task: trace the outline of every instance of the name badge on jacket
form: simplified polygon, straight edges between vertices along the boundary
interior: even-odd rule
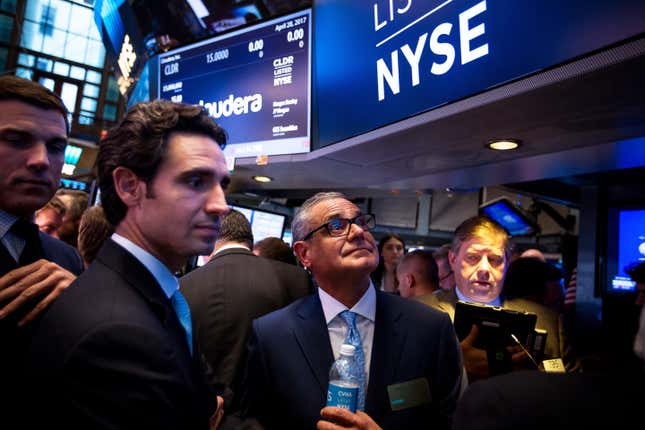
[[[420,405],[426,404],[431,402],[431,396],[427,379],[423,377],[400,383],[389,385],[387,388],[392,411],[396,411]]]

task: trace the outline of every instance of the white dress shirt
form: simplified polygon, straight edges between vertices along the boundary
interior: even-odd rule
[[[455,287],[455,291],[457,296],[459,300],[466,302],[472,303],[474,301],[464,296],[457,287]],[[483,303],[482,304],[493,306],[501,307],[502,305],[500,297],[498,296],[493,300],[489,302]]]
[[[374,326],[376,307],[376,291],[370,280],[370,286],[358,302],[349,310],[357,314],[356,319],[356,324],[361,338],[365,360],[366,382],[366,387],[369,380],[369,373],[374,333]],[[337,359],[340,354],[340,348],[346,337],[348,330],[347,324],[339,314],[348,308],[322,289],[318,287],[318,292],[321,302],[327,325],[334,358]]]

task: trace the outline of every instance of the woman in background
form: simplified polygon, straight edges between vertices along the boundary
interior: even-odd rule
[[[395,269],[405,252],[405,243],[402,237],[394,233],[390,233],[379,241],[378,247],[379,255],[379,265],[371,275],[372,281],[376,288],[386,292],[398,294],[398,287],[396,279]]]

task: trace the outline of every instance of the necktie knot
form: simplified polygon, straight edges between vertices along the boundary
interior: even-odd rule
[[[345,310],[340,313],[341,318],[346,322],[349,328],[353,328],[356,327],[356,313],[353,312],[348,310]]]
[[[179,290],[176,290],[174,294],[171,297],[171,303],[180,323],[185,331],[186,337],[191,355],[193,351],[192,336],[192,323],[190,311],[188,304],[183,296]]]

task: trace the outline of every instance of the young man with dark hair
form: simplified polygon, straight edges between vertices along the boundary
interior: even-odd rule
[[[99,181],[106,217],[115,227],[115,233],[104,244],[93,263],[52,307],[36,330],[27,361],[27,385],[32,395],[30,403],[39,413],[27,418],[48,426],[78,428],[126,428],[205,429],[218,418],[219,402],[207,385],[200,354],[194,342],[190,312],[174,275],[191,256],[210,252],[219,230],[220,217],[228,211],[224,191],[229,181],[228,169],[221,149],[226,143],[224,132],[198,107],[161,101],[134,105],[117,128],[110,131],[100,144],[98,158]]]

